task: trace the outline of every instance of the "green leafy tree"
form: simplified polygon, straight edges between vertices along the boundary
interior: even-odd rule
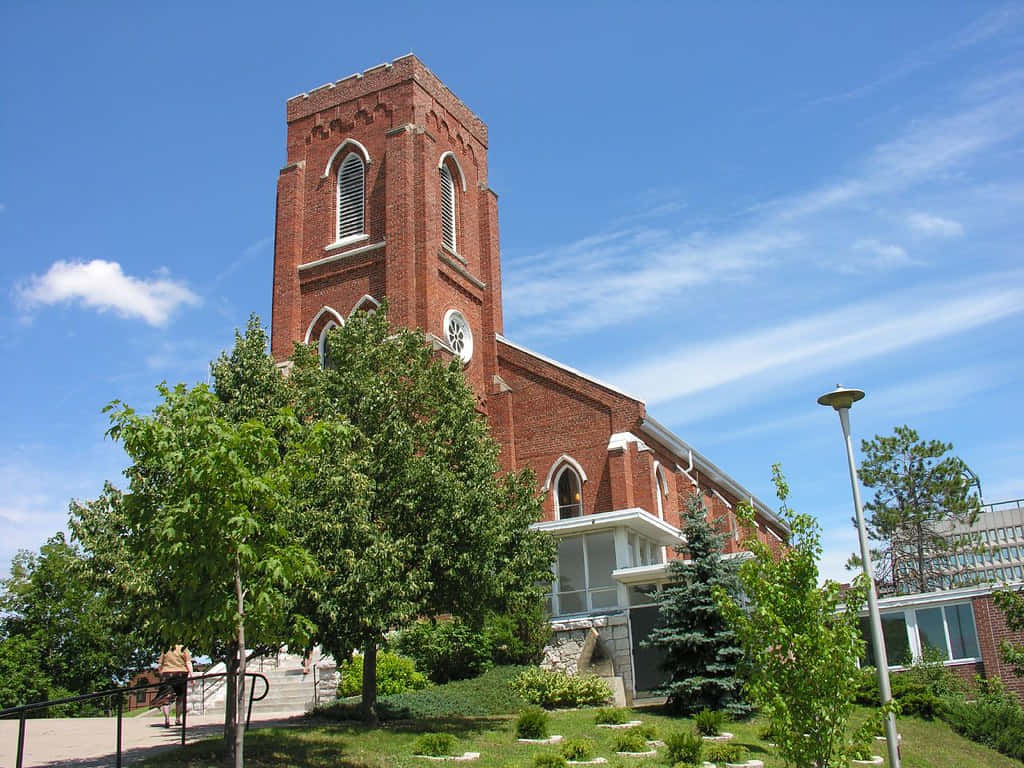
[[[781,754],[790,766],[841,765],[846,753],[846,728],[860,675],[857,663],[863,652],[857,613],[867,594],[862,583],[841,595],[837,584],[828,580],[819,588],[817,563],[821,555],[820,528],[812,516],[794,513],[784,505],[789,489],[776,464],[772,471],[782,505],[780,513],[792,533],[779,553],[753,538],[746,543],[755,557],[741,564],[739,578],[748,604],[742,604],[719,588],[716,592],[724,614],[736,631],[749,661],[748,693],[768,718]],[[747,507],[740,511],[745,520],[753,520],[753,510]]]
[[[980,512],[980,500],[974,490],[975,476],[960,458],[949,454],[954,446],[937,440],[925,441],[909,426],[896,427],[892,436],[878,436],[861,444],[863,456],[859,474],[864,487],[875,489],[874,498],[864,506],[869,516],[867,525],[870,538],[877,543],[875,571],[879,579],[897,593],[924,592],[946,587],[966,566],[959,563],[959,554],[977,547],[977,537],[967,534],[952,535],[954,526],[971,526]]]
[[[1003,612],[1008,628],[1016,632],[1024,632],[1024,588],[1006,589],[994,593],[993,598],[997,607]],[[1024,643],[1002,640],[1000,644],[1000,654],[1005,662],[1012,667],[1014,674],[1020,677],[1024,677]]]
[[[150,608],[153,625],[167,644],[179,640],[198,648],[233,641],[238,652],[236,702],[231,729],[235,767],[242,766],[244,729],[238,722],[245,700],[246,628],[265,640],[290,636],[290,590],[311,568],[310,558],[284,524],[290,510],[290,496],[278,435],[295,429],[294,419],[286,412],[279,412],[272,426],[255,420],[239,423],[224,417],[222,402],[205,386],[158,386],[162,400],[149,415],[142,415],[120,402],[112,402],[110,436],[122,443],[132,463],[125,472],[130,488],[121,501],[126,531],[124,543],[130,559],[146,574],[155,596]]]
[[[750,710],[742,698],[743,681],[736,670],[744,655],[735,632],[725,619],[715,598],[715,589],[734,598],[740,593],[736,561],[722,559],[724,536],[717,532],[708,520],[708,513],[700,496],[694,493],[688,500],[683,519],[683,531],[687,542],[675,550],[689,560],[671,560],[669,568],[670,585],[659,594],[659,625],[650,633],[648,645],[665,649],[666,657],[662,665],[670,677],[660,691],[668,697],[668,705],[677,712],[689,715],[705,710],[728,710],[740,715]]]
[[[367,721],[377,721],[375,659],[386,632],[422,617],[448,612],[478,626],[488,608],[520,606],[541,599],[540,584],[548,581],[555,548],[549,536],[528,529],[542,514],[534,478],[528,471],[499,477],[498,448],[489,435],[457,358],[445,365],[419,331],[389,327],[384,306],[375,313],[358,313],[327,337],[330,366],[324,371],[313,349],[297,344],[288,381],[301,422],[311,425],[310,434],[290,456],[297,507],[295,520],[319,564],[314,617],[322,644],[337,658],[345,658],[356,647],[363,652],[363,709]]]
[[[38,553],[22,551],[13,560],[9,577],[0,583],[0,667],[4,668],[0,707],[64,696],[88,693],[120,684],[136,669],[148,663],[143,636],[121,611],[116,593],[96,577],[86,554],[59,533],[43,544]]]

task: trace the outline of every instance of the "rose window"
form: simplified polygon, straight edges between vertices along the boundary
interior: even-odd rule
[[[444,326],[445,339],[449,346],[464,362],[468,363],[472,356],[473,350],[473,336],[468,323],[462,313],[456,310],[450,310],[445,314]]]

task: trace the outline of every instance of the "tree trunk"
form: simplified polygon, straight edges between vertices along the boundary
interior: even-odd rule
[[[228,645],[228,649],[225,661],[225,670],[227,674],[225,681],[225,714],[223,735],[225,743],[229,750],[233,749],[233,739],[234,735],[233,724],[235,720],[235,700],[236,692],[238,656],[236,643],[232,642]]]
[[[363,718],[366,723],[375,726],[379,724],[379,716],[377,708],[377,669],[376,665],[377,659],[377,646],[376,641],[368,641],[364,649],[363,662],[362,701]]]
[[[245,676],[246,668],[244,594],[241,581],[239,557],[236,553],[235,572],[235,587],[238,611],[237,641],[238,649],[238,668],[234,731],[234,768],[243,768],[244,762],[244,738],[245,726],[243,714],[246,710],[246,680]]]

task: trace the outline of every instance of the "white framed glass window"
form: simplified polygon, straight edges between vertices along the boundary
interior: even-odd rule
[[[613,532],[605,532],[559,538],[553,590],[549,597],[552,615],[566,615],[615,608],[618,604],[618,588],[612,574],[616,567],[616,558]]]
[[[921,659],[927,654],[949,663],[978,660],[980,653],[972,605],[968,602],[936,606],[921,607],[883,613],[881,617],[887,658],[890,667],[899,667]],[[870,625],[867,617],[862,617],[861,622],[862,635],[866,642],[866,658],[861,662],[875,665],[870,640]]]
[[[451,308],[445,314],[443,320],[443,331],[445,339],[449,346],[460,358],[465,363],[469,363],[472,357],[474,348],[472,331],[468,321],[460,311]]]

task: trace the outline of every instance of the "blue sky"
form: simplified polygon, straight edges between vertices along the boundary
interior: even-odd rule
[[[909,423],[926,437],[947,440],[980,476],[988,502],[1024,496],[1024,422],[1019,401],[1024,302],[1024,5],[979,3],[739,4],[624,3],[552,4],[356,4],[309,6],[249,3],[36,3],[0,7],[0,345],[4,414],[0,443],[0,563],[64,526],[68,499],[96,496],[105,479],[118,480],[125,457],[105,436],[104,405],[115,397],[148,409],[159,380],[197,382],[253,310],[269,321],[276,175],[285,158],[284,104],[288,97],[412,51],[490,125],[490,185],[499,193],[506,336],[642,396],[652,414],[762,498],[772,502],[769,464],[781,461],[793,488],[792,506],[818,515],[825,529],[824,574],[838,577],[856,542],[838,418],[814,399],[838,383],[868,391],[851,416],[857,439]]]

